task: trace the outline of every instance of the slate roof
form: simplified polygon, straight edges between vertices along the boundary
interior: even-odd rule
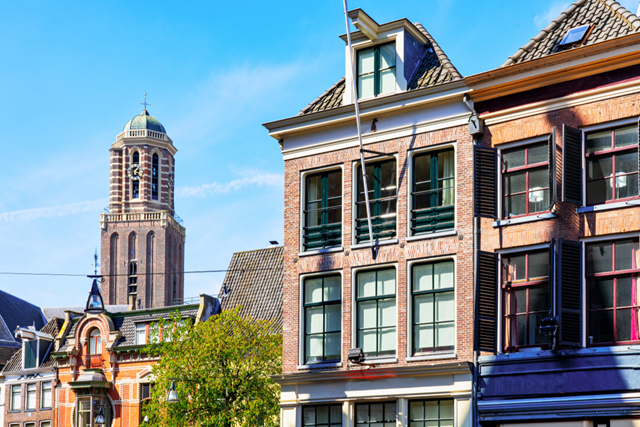
[[[256,319],[273,320],[274,326],[278,331],[282,331],[283,269],[283,258],[284,250],[282,246],[234,253],[231,260],[224,282],[224,287],[228,291],[228,295],[224,297],[222,289],[218,297],[221,302],[222,311],[233,309],[241,306],[240,315]]]
[[[17,352],[16,351],[1,372],[5,373],[7,372],[22,371],[22,348],[20,348]],[[58,335],[65,319],[57,318],[53,318],[39,331],[50,335],[54,338]],[[55,359],[50,357],[53,349],[53,345],[55,341],[51,341],[50,347],[44,359],[39,367],[42,368],[55,366]]]
[[[426,45],[425,54],[408,83],[408,90],[413,90],[438,85],[463,78],[458,71],[453,65],[447,56],[434,39],[420,23],[414,23],[414,25],[429,41],[429,45]],[[346,84],[344,77],[335,84],[319,97],[302,110],[298,115],[299,116],[317,112],[334,108],[341,106]]]
[[[1,347],[0,348],[0,371],[2,371],[3,367],[6,365],[13,355],[15,353],[21,348],[19,346],[13,347],[9,347],[3,346]]]
[[[56,307],[42,308],[42,312],[46,319],[48,321],[55,317],[64,318],[65,316],[65,311],[71,311],[79,314],[80,316],[84,314],[85,306],[78,306],[76,307]],[[105,308],[107,312],[114,313],[124,312],[129,310],[129,305],[106,305]]]
[[[613,0],[577,0],[572,4],[545,28],[505,62],[501,67],[512,65],[544,57],[560,52],[613,39],[637,32],[640,28],[640,18],[623,7],[617,2]],[[584,43],[576,46],[558,48],[559,44],[569,29],[592,23],[594,27]]]
[[[11,335],[10,339],[15,342],[15,338],[13,336],[13,332],[20,326],[26,327],[35,325],[36,330],[43,328],[45,324],[44,317],[40,308],[26,301],[0,290],[0,316],[6,327]],[[4,328],[0,327],[0,339],[5,339],[6,332],[2,332]]]

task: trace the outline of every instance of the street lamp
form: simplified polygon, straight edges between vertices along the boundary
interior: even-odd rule
[[[174,403],[179,402],[179,398],[175,388],[175,384],[173,380],[172,379],[171,385],[169,391],[167,395],[166,402],[170,403]]]
[[[104,418],[102,406],[101,405],[98,413],[95,419],[95,424],[104,425],[105,423],[105,418]]]

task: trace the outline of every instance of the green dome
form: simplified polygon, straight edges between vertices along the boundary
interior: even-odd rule
[[[155,117],[151,116],[145,108],[141,114],[134,117],[125,125],[123,130],[129,130],[146,129],[166,133],[166,131],[162,124],[158,121]]]

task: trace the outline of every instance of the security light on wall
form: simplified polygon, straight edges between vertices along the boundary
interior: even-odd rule
[[[365,359],[364,354],[361,348],[354,348],[349,350],[348,359],[350,362],[355,363],[362,363]]]

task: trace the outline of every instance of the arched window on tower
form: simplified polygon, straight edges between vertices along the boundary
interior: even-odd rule
[[[135,232],[132,232],[129,237],[129,258],[128,281],[128,295],[137,295],[137,271],[136,248],[136,243],[137,237]]]
[[[159,158],[157,153],[154,153],[152,157],[152,200],[159,200]]]
[[[152,231],[147,234],[147,244],[146,267],[146,308],[150,308],[153,307],[153,296],[154,288],[153,290],[154,276],[154,268],[155,242],[155,233]]]
[[[132,199],[139,199],[140,183],[140,171],[141,173],[140,164],[140,155],[138,151],[134,151],[132,158],[132,165],[130,169],[130,177],[132,181]]]
[[[110,240],[109,272],[109,291],[106,304],[117,304],[117,284],[118,262],[118,243],[119,237],[118,233],[112,233]]]

